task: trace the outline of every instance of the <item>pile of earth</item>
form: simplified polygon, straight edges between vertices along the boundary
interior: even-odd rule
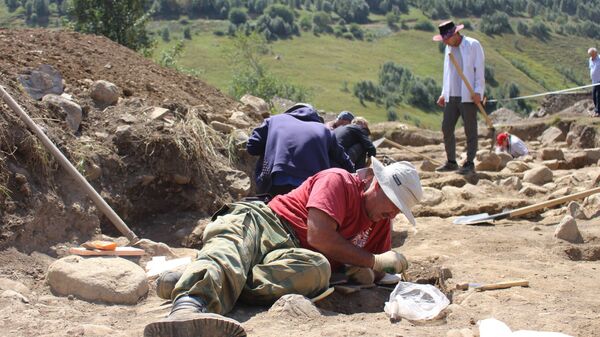
[[[185,223],[193,222],[214,212],[222,202],[234,200],[251,192],[252,158],[246,157],[241,144],[249,131],[262,121],[263,107],[240,103],[200,80],[157,65],[138,54],[103,37],[64,31],[34,30],[0,30],[0,40],[3,46],[0,55],[1,84],[35,121],[47,135],[134,231],[145,237],[156,235],[162,240],[180,240],[183,234],[173,235]],[[115,233],[113,227],[51,156],[42,144],[9,107],[2,102],[0,112],[0,249],[12,246],[26,252],[34,250],[49,252],[57,242],[82,241],[98,232]],[[63,97],[39,100],[28,94],[22,79],[32,78],[48,65],[62,78]],[[104,102],[91,98],[100,80],[114,85],[118,101]],[[74,125],[67,112],[61,105],[66,100],[79,106],[80,122]]]

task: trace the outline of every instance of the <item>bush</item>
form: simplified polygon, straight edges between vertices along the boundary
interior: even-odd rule
[[[509,17],[506,13],[496,12],[491,15],[483,15],[480,25],[480,30],[484,33],[488,35],[499,35],[505,33],[514,33],[509,21]]]
[[[170,41],[170,33],[168,27],[165,27],[161,32],[161,37],[163,41],[168,42]]]
[[[247,14],[245,9],[241,8],[237,7],[239,8],[234,8],[230,10],[229,15],[229,21],[235,25],[237,26],[239,25],[247,22],[248,18]]]
[[[398,116],[396,111],[392,109],[388,109],[387,112],[387,120],[391,122],[396,121],[398,120]]]
[[[414,25],[414,29],[418,30],[431,32],[435,31],[435,27],[434,26],[430,21],[426,20],[420,20]]]
[[[550,33],[549,29],[543,22],[538,20],[534,20],[534,22],[531,26],[529,30],[530,33],[535,36],[542,40],[546,40],[550,37]]]
[[[364,32],[357,23],[352,23],[350,26],[349,30],[355,39],[362,40],[364,37]]]
[[[342,33],[341,37],[342,37],[349,40],[354,40],[354,35],[350,32],[344,32],[346,33]]]
[[[529,26],[521,21],[519,21],[517,25],[517,32],[521,35],[525,36],[529,36]]]
[[[299,23],[299,25],[301,29],[305,31],[309,31],[311,30],[313,25],[312,22],[313,19],[311,15],[304,15],[300,18]]]
[[[185,40],[186,39],[191,40],[192,39],[191,30],[189,27],[186,27],[183,32],[183,36]]]

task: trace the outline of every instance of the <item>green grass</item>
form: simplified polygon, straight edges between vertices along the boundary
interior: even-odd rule
[[[372,42],[340,39],[327,35],[315,36],[308,32],[303,32],[302,36],[287,40],[281,40],[271,44],[272,52],[265,60],[272,72],[294,84],[302,85],[311,89],[313,93],[312,103],[318,108],[330,111],[350,110],[375,122],[387,120],[385,108],[368,102],[364,107],[351,93],[341,90],[346,81],[351,92],[353,84],[361,80],[376,80],[380,65],[390,60],[409,68],[415,75],[434,78],[441,86],[443,59],[436,43],[431,41],[432,33],[413,30],[402,30],[380,38]],[[557,71],[557,67],[572,67],[575,74],[585,79],[587,45],[593,42],[586,39],[553,35],[551,39],[545,42],[536,38],[510,34],[491,37],[476,31],[465,31],[465,35],[475,37],[482,42],[486,56],[486,63],[494,66],[496,79],[500,85],[509,82],[517,82],[523,95],[550,90],[556,90],[576,85],[567,80]],[[227,28],[225,23],[217,21],[190,21],[194,39],[185,42],[186,48],[180,60],[181,66],[197,69],[205,81],[227,92],[231,75],[231,68],[224,50],[231,46],[230,38],[215,36],[211,31]],[[433,113],[425,112],[410,106],[401,106],[396,109],[401,121],[404,114],[420,120],[423,127],[439,128],[441,110]],[[154,22],[154,28],[158,30],[166,24],[170,27],[172,38],[182,30],[179,23]],[[155,56],[175,43],[165,43],[160,41]],[[368,29],[377,29],[379,18],[375,18]],[[515,67],[510,60],[520,62],[525,72]],[[419,17],[418,13],[411,13],[411,18]],[[515,40],[517,45],[522,51],[515,50]],[[471,20],[475,27],[478,21]],[[277,61],[275,55],[281,56]]]

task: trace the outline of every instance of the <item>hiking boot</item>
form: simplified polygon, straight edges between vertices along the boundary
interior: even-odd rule
[[[174,288],[176,284],[182,276],[182,272],[172,271],[163,272],[159,277],[156,282],[157,287],[156,288],[157,295],[162,299],[171,300],[171,295]]]
[[[435,171],[440,172],[448,172],[455,171],[459,168],[457,163],[456,162],[452,162],[448,161],[443,165],[441,166],[436,168]]]
[[[461,168],[459,169],[458,173],[462,175],[466,175],[475,173],[474,163],[472,162],[465,162]]]
[[[161,320],[146,325],[144,332],[144,337],[245,337],[246,333],[240,323],[233,319],[216,314],[210,313],[206,313],[206,305],[200,298],[191,296],[182,296],[174,300],[170,315]]]

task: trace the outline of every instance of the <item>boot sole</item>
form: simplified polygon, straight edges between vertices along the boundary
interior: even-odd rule
[[[162,321],[154,322],[147,325],[144,330],[144,337],[247,337],[244,329],[237,321],[217,314],[204,313],[190,319],[176,320],[170,320],[166,319]]]

